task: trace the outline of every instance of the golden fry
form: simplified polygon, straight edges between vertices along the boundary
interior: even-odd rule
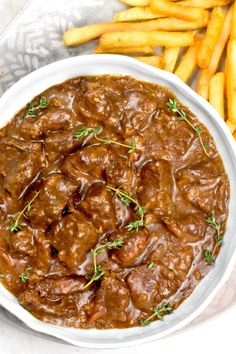
[[[227,55],[226,76],[227,98],[228,108],[228,117],[231,122],[235,124],[236,122],[236,40],[230,40],[227,49]]]
[[[162,68],[163,64],[163,58],[160,56],[152,56],[146,57],[136,56],[138,57],[133,57],[136,59],[140,61],[153,66],[158,68]]]
[[[151,4],[151,8],[153,12],[161,13],[167,16],[170,16],[189,21],[196,21],[202,17],[203,15],[203,9],[199,8],[190,7],[184,6],[164,0],[152,0]]]
[[[223,119],[224,119],[224,102],[225,76],[223,72],[219,72],[213,76],[210,81],[209,90],[209,101],[214,108],[216,109]]]
[[[228,118],[226,122],[226,123],[229,129],[232,134],[235,132],[236,132],[236,124],[232,123]]]
[[[183,0],[185,1],[180,1],[179,4],[183,6],[198,7],[208,9],[206,8],[211,8],[219,6],[225,6],[231,3],[233,1],[231,0]]]
[[[164,63],[163,69],[170,72],[173,72],[175,68],[177,60],[178,60],[179,53],[180,51],[180,47],[167,47],[166,49],[165,47],[163,59]]]
[[[229,38],[231,29],[232,17],[232,6],[231,8],[228,12],[223,26],[221,34],[213,52],[210,63],[207,69],[205,69],[201,70],[197,88],[197,92],[206,99],[208,100],[209,87],[209,83],[211,78],[216,72],[221,58]]]
[[[131,6],[146,6],[150,5],[151,0],[120,0],[121,2]]]
[[[201,46],[199,50],[197,61],[199,66],[204,69],[208,67],[215,47],[217,43],[221,33],[224,24],[225,18],[225,13],[223,9],[219,7],[215,8],[214,7],[207,29],[205,37],[202,42]]]
[[[113,21],[118,22],[134,21],[141,20],[147,20],[164,17],[164,15],[163,14],[159,14],[155,12],[152,11],[151,8],[146,6],[147,7],[132,7],[116,13],[113,18]]]
[[[231,35],[231,39],[236,39],[236,1],[235,1],[233,6],[231,7],[233,7],[233,11],[232,26]]]
[[[150,46],[139,47],[135,47],[117,48],[108,48],[104,49],[98,46],[94,50],[96,54],[101,54],[105,53],[118,54],[137,53],[147,54],[152,55],[154,54],[154,48]]]
[[[170,47],[177,46],[182,47],[186,46],[193,45],[195,32],[162,32],[154,31],[150,32],[140,31],[138,32],[120,32],[106,33],[101,36],[99,43],[102,48],[136,46],[161,46]]]
[[[186,82],[188,81],[197,65],[197,55],[199,46],[201,41],[201,37],[199,36],[193,46],[189,47],[183,56],[180,63],[175,72],[175,73],[182,81]]]
[[[89,25],[82,27],[76,28],[72,28],[66,31],[63,38],[65,46],[72,46],[81,44],[97,38],[104,34],[104,33],[125,31],[179,31],[192,30],[201,28],[206,27],[208,23],[209,17],[208,11],[204,11],[204,16],[197,21],[192,22],[186,21],[181,20],[173,18],[162,18],[155,20],[136,23],[123,23],[125,22],[117,23],[101,23]]]

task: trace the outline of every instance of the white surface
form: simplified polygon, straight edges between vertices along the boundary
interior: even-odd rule
[[[235,329],[236,307],[225,313],[216,319],[210,321],[201,326],[177,335],[151,343],[136,347],[125,349],[110,350],[100,351],[96,351],[97,354],[182,354],[220,354],[224,353],[231,354],[235,353]],[[49,342],[43,339],[28,335],[7,325],[0,323],[0,350],[1,354],[77,354],[94,354],[96,350],[83,349],[72,347],[62,344],[57,344]]]
[[[196,328],[178,335],[156,342],[133,348],[117,350],[114,351],[120,354],[127,353],[131,354],[133,353],[137,354],[147,352],[152,353],[179,353],[184,354],[204,352],[219,353],[227,348],[227,352],[230,354],[235,352],[234,345],[236,314],[236,306],[228,312],[216,319],[212,320],[208,323]],[[0,354],[12,354],[17,352],[19,354],[48,354],[54,353],[61,354],[68,353],[72,354],[77,353],[87,354],[94,353],[94,350],[79,349],[60,344],[52,343],[34,336],[27,334],[16,329],[7,324],[2,320],[0,320]],[[0,11],[1,15],[0,32],[19,9],[26,1],[24,0],[0,0]],[[114,350],[107,350],[105,353],[112,354]]]
[[[138,327],[126,329],[100,331],[95,329],[87,330],[59,327],[39,321],[35,318],[19,304],[15,297],[10,294],[0,283],[0,304],[24,322],[31,328],[40,332],[50,334],[74,344],[88,348],[116,348],[145,343],[165,336],[184,327],[204,311],[222,285],[228,278],[233,267],[236,253],[236,239],[234,235],[236,228],[235,212],[236,208],[236,187],[235,183],[236,167],[236,148],[234,140],[226,125],[212,106],[174,75],[147,65],[125,56],[111,55],[90,55],[69,58],[54,63],[41,68],[26,76],[11,87],[0,99],[1,126],[8,122],[16,112],[34,97],[49,87],[71,78],[83,75],[111,74],[120,75],[129,75],[138,79],[159,84],[170,89],[184,105],[188,106],[193,113],[200,118],[212,134],[224,163],[231,185],[231,194],[226,231],[224,237],[224,244],[218,257],[216,264],[209,273],[200,283],[188,299],[184,301],[178,309],[163,321],[156,321],[147,327]]]

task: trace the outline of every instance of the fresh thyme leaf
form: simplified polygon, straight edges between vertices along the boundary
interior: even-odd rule
[[[125,203],[125,206],[128,206],[126,207],[130,206],[131,202],[131,200],[129,198],[129,194],[127,192],[123,191],[123,195],[119,195],[120,199],[123,203],[124,205]]]
[[[204,258],[207,264],[211,265],[211,264],[215,263],[215,256],[207,249],[205,250],[204,251]]]
[[[209,217],[205,217],[207,218],[205,219],[208,225],[209,225],[214,229],[216,230],[216,234],[215,239],[216,244],[219,245],[223,242],[223,236],[221,234],[223,225],[222,223],[218,223],[215,217],[213,216]]]
[[[149,263],[147,267],[148,269],[152,269],[154,266],[154,262],[150,262],[152,263]]]
[[[45,108],[47,108],[49,104],[48,100],[47,100],[43,95],[40,99],[38,107],[42,109]]]
[[[32,269],[32,267],[28,267],[25,272],[24,272],[19,275],[19,279],[23,282],[25,282],[29,280],[29,271],[33,270]]]
[[[135,151],[136,147],[136,143],[134,139],[133,138],[130,145],[129,145],[118,142],[118,141],[107,138],[100,138],[97,136],[102,130],[102,128],[101,127],[97,127],[93,128],[85,127],[86,128],[82,128],[74,133],[74,137],[79,140],[85,137],[89,136],[93,136],[97,141],[102,142],[102,143],[107,145],[112,144],[114,144],[128,148],[129,148],[128,153],[131,153]]]
[[[144,224],[143,220],[137,220],[133,222],[132,222],[125,227],[129,230],[127,231],[138,231],[138,229],[144,225]]]
[[[131,141],[130,147],[131,145],[131,147],[128,151],[129,154],[133,153],[135,151],[137,144],[135,140],[133,138]]]
[[[20,231],[21,227],[20,228],[19,221],[15,219],[14,220],[10,227],[9,228],[10,231],[12,232],[16,232]]]
[[[145,213],[145,208],[144,207],[140,205],[136,205],[135,210],[140,217],[144,217],[143,216]]]
[[[111,144],[111,140],[109,139],[103,139],[104,144],[108,145]]]
[[[223,225],[223,224],[217,222],[216,218],[213,216],[211,217],[206,217],[206,219],[205,219],[208,224],[217,231],[217,235],[220,235]]]
[[[2,273],[0,275],[0,279],[6,279],[6,274]]]
[[[174,99],[169,98],[168,102],[166,104],[170,111],[174,113],[177,113],[178,115],[179,120],[184,121],[192,128],[197,138],[198,138],[204,152],[207,157],[210,157],[205,146],[205,144],[202,139],[202,133],[200,127],[196,126],[193,125],[187,117],[186,113],[183,110],[183,109],[177,107],[177,101]]]
[[[110,250],[112,249],[116,249],[122,246],[123,244],[123,240],[119,239],[114,240],[113,242],[109,242],[105,243],[105,247]]]
[[[102,268],[102,266],[101,264],[97,264],[97,255],[102,253],[105,248],[109,249],[109,250],[113,249],[117,249],[123,245],[123,240],[117,239],[112,242],[108,242],[99,246],[92,250],[93,258],[93,275],[89,281],[83,288],[83,290],[90,286],[93,282],[99,280],[105,273]]]
[[[155,317],[159,319],[159,320],[163,320],[163,316],[167,314],[169,314],[173,311],[173,307],[169,304],[166,304],[160,307],[157,307],[153,308],[153,314],[150,316],[145,320],[141,320],[140,323],[141,326],[146,326],[150,324],[151,322]]]
[[[139,217],[140,217],[140,219],[130,223],[130,224],[125,227],[130,231],[135,230],[133,231],[138,231],[139,227],[142,227],[144,224],[144,218],[145,212],[146,212],[144,207],[139,204],[137,200],[136,200],[132,197],[125,191],[120,188],[114,188],[110,186],[106,186],[107,189],[113,191],[120,199],[126,206],[130,206],[131,203],[135,204],[135,208],[134,209]]]
[[[41,192],[37,192],[31,200],[31,201],[27,203],[23,210],[17,213],[17,218],[15,219],[13,219],[13,223],[10,225],[9,230],[12,232],[18,232],[21,228],[19,221],[22,216],[25,216],[23,217],[27,218],[27,214],[25,212],[30,210],[32,204],[39,194]]]
[[[23,119],[27,118],[29,116],[33,116],[37,115],[37,114],[40,109],[44,109],[48,107],[49,103],[47,99],[46,98],[42,96],[43,97],[40,97],[38,102],[33,102],[29,103],[26,107],[27,108],[27,112],[21,115],[20,118]]]
[[[223,237],[220,235],[216,235],[215,238],[216,244],[219,245],[223,242]]]
[[[94,281],[96,281],[100,279],[104,274],[102,267],[102,265],[100,264],[98,265],[97,266],[96,273],[94,273],[93,280]]]
[[[75,132],[74,135],[75,138],[79,140],[85,137],[90,136],[94,136],[100,132],[101,131],[101,127],[90,128],[84,127],[86,128],[81,128],[80,130]]]
[[[148,326],[151,322],[151,320],[141,320],[140,322],[140,326],[143,327]]]

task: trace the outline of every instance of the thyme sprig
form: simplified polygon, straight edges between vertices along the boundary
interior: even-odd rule
[[[141,326],[146,326],[150,324],[154,318],[156,318],[160,320],[163,320],[163,316],[167,314],[170,314],[173,310],[172,306],[170,304],[166,304],[159,307],[157,307],[153,308],[153,314],[148,317],[147,319],[139,321]]]
[[[90,286],[93,282],[99,280],[105,273],[102,268],[102,266],[101,264],[97,264],[97,255],[102,254],[104,249],[113,250],[111,249],[116,249],[120,248],[123,244],[123,240],[117,239],[112,242],[106,242],[106,243],[96,247],[96,248],[92,250],[93,258],[93,275],[90,280],[83,288],[83,290]]]
[[[206,156],[210,158],[210,156],[207,151],[208,144],[204,143],[202,138],[202,134],[201,130],[199,126],[194,126],[187,117],[186,111],[185,113],[183,109],[177,107],[177,101],[174,99],[169,98],[168,103],[167,101],[167,106],[171,112],[179,114],[178,115],[179,120],[184,121],[192,128],[195,133],[196,137],[198,138],[204,152]]]
[[[107,138],[102,139],[98,137],[98,135],[102,130],[102,128],[101,127],[97,127],[93,128],[85,127],[86,128],[82,128],[74,133],[74,137],[79,140],[85,137],[90,136],[94,136],[96,140],[103,143],[107,145],[112,144],[114,144],[125,147],[129,149],[128,152],[130,154],[134,152],[136,148],[136,142],[133,138],[131,141],[130,145],[121,143],[115,140],[114,140]]]
[[[10,231],[13,232],[18,232],[21,228],[19,219],[23,216],[26,218],[27,218],[27,214],[26,213],[30,211],[32,204],[39,194],[41,192],[37,192],[34,196],[26,205],[21,211],[16,214],[17,216],[17,218],[12,220],[14,221],[13,222],[9,228]]]
[[[29,116],[33,116],[37,115],[37,114],[40,109],[44,109],[48,107],[49,103],[47,99],[43,96],[41,97],[40,97],[38,102],[34,102],[36,101],[30,103],[26,106],[27,110],[27,112],[21,115],[20,118],[23,119],[27,118]]]
[[[0,279],[6,279],[6,274],[5,273],[1,273],[0,275]]]
[[[106,188],[111,191],[115,192],[115,193],[126,206],[130,206],[131,203],[135,204],[135,208],[134,209],[139,217],[139,219],[127,225],[126,228],[130,231],[135,230],[133,231],[138,231],[138,229],[144,225],[144,218],[145,212],[146,212],[144,207],[139,204],[139,202],[132,197],[125,191],[120,188],[114,188],[108,185],[107,184]]]
[[[223,240],[222,231],[223,223],[218,223],[215,217],[213,216],[209,217],[205,217],[207,218],[205,219],[208,225],[209,225],[214,229],[216,230],[215,241],[216,243],[212,252],[211,253],[208,249],[204,250],[204,258],[207,264],[211,265],[211,264],[215,263],[215,258],[216,260],[215,254],[218,247],[222,244]]]
[[[29,273],[32,269],[32,267],[28,267],[24,272],[19,275],[19,279],[23,282],[25,282],[29,280]]]

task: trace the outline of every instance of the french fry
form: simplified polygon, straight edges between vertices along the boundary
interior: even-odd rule
[[[154,53],[154,48],[150,46],[139,47],[135,47],[117,48],[108,48],[104,49],[98,46],[94,50],[96,54],[100,54],[109,53],[113,54],[117,53],[121,54],[134,53],[139,53],[153,55]]]
[[[164,61],[163,69],[170,72],[173,72],[175,68],[177,60],[178,60],[179,53],[180,51],[180,47],[166,47],[164,51],[163,61]]]
[[[193,45],[194,41],[195,32],[162,32],[154,31],[150,32],[140,31],[138,32],[120,32],[106,33],[100,37],[99,44],[102,48],[120,47],[135,46],[161,46],[170,47],[177,46],[182,47],[186,46]]]
[[[227,14],[222,30],[221,34],[213,52],[210,63],[207,69],[205,69],[201,70],[197,87],[197,92],[206,99],[208,100],[209,87],[209,83],[211,78],[216,72],[221,58],[227,43],[230,36],[232,19],[232,7],[231,7]]]
[[[121,2],[131,6],[146,6],[150,5],[151,0],[120,0]]]
[[[236,39],[236,1],[234,1],[233,10],[232,26],[231,35],[231,39]]]
[[[199,66],[204,69],[208,67],[215,47],[217,43],[221,33],[224,23],[226,15],[223,9],[219,7],[215,8],[214,7],[207,29],[205,37],[202,42],[201,46],[199,50],[197,61]]]
[[[199,8],[190,7],[184,6],[164,0],[152,0],[151,4],[151,8],[153,12],[161,13],[167,16],[170,16],[189,21],[196,21],[202,17],[203,15],[203,9]]]
[[[227,98],[228,108],[228,117],[231,122],[235,124],[236,122],[236,39],[235,41],[234,39],[229,41],[227,48],[227,55],[226,76]]]
[[[197,55],[199,46],[201,42],[201,38],[202,37],[198,36],[193,46],[189,47],[183,56],[175,72],[175,73],[183,82],[187,82],[188,81],[197,65]]]
[[[134,21],[141,20],[147,20],[164,17],[164,15],[163,14],[159,14],[155,12],[153,12],[149,6],[143,7],[139,6],[141,7],[132,7],[116,13],[113,18],[113,21],[118,22]]]
[[[206,8],[211,8],[219,6],[224,6],[228,5],[233,1],[231,0],[183,0],[185,1],[180,1],[179,4],[183,6],[198,7],[208,9]]]
[[[150,21],[146,21],[137,23],[128,23],[124,22],[118,23],[101,23],[89,25],[82,27],[76,28],[72,28],[66,31],[63,37],[65,46],[72,46],[81,44],[97,38],[104,34],[104,33],[125,31],[178,31],[193,30],[205,27],[207,26],[209,18],[209,14],[206,10],[203,17],[197,21],[190,22],[177,19],[173,18],[162,18]]]
[[[175,18],[167,17],[169,18],[162,18],[150,21],[143,22],[135,24],[128,24],[131,25],[136,26],[137,29],[133,29],[135,32],[135,30],[154,31],[167,31],[171,32],[180,31],[189,31],[198,29],[203,28],[207,26],[209,21],[209,12],[205,9],[202,17],[197,21],[187,21]]]
[[[153,66],[158,68],[162,68],[163,64],[163,58],[160,56],[149,56],[147,57],[138,56],[134,57],[134,58],[140,61]]]
[[[209,101],[214,108],[216,109],[223,119],[224,119],[224,100],[225,76],[223,72],[219,72],[213,76],[210,81],[209,90]]]
[[[229,129],[232,134],[235,132],[236,132],[236,124],[232,123],[228,118],[226,122],[226,123]]]

